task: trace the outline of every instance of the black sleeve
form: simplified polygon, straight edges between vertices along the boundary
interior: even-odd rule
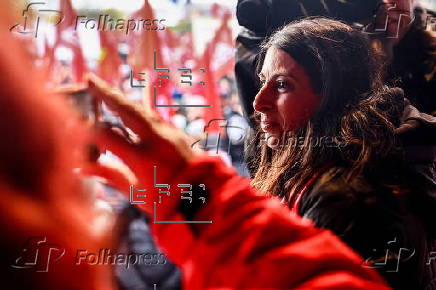
[[[419,289],[424,271],[426,247],[424,231],[420,222],[408,209],[407,200],[392,194],[387,190],[373,188],[362,178],[356,178],[351,182],[347,182],[343,176],[343,170],[333,168],[321,176],[310,190],[302,198],[299,214],[304,217],[312,220],[315,226],[331,230],[353,249],[363,257],[363,266],[377,269],[385,278],[394,289]]]
[[[124,290],[133,290],[137,289],[146,290],[159,289],[178,290],[182,288],[182,278],[180,269],[171,262],[161,251],[157,245],[151,231],[149,223],[152,220],[145,214],[137,208],[126,202],[118,217],[117,226],[114,228],[118,230],[118,250],[113,252],[126,254],[138,257],[133,260],[129,267],[124,264],[116,264],[114,267],[114,275],[119,289]]]
[[[351,242],[350,239],[356,226],[356,222],[362,214],[364,201],[363,194],[359,195],[351,186],[344,181],[341,175],[341,170],[333,168],[322,175],[308,192],[303,195],[299,210],[299,214],[305,218],[311,219],[317,227],[329,229],[344,240]],[[370,203],[369,199],[367,202]]]

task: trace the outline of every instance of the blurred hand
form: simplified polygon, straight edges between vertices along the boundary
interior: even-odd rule
[[[151,207],[157,196],[152,194],[157,190],[152,190],[154,185],[153,180],[153,166],[157,166],[157,183],[170,183],[187,165],[192,158],[203,153],[194,151],[191,147],[192,141],[188,136],[178,129],[166,123],[153,111],[146,111],[131,103],[123,97],[119,91],[109,88],[106,83],[94,75],[90,75],[88,81],[88,91],[92,95],[99,101],[104,101],[107,106],[119,116],[125,125],[136,134],[138,138],[133,142],[130,141],[121,134],[110,128],[97,128],[95,143],[100,147],[100,150],[108,150],[112,152],[122,159],[135,175],[138,181],[138,188],[147,188],[147,195],[146,204],[142,206],[146,211],[151,212]],[[120,188],[123,192],[128,192],[129,188]]]

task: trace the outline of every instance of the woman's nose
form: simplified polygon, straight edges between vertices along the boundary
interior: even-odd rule
[[[272,108],[272,106],[268,91],[267,85],[264,85],[255,97],[253,104],[253,106],[254,110],[259,112],[264,113]]]

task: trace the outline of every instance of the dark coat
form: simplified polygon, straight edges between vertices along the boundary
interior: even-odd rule
[[[387,159],[387,169],[369,173],[367,177],[360,175],[349,181],[344,180],[348,169],[341,167],[332,167],[323,173],[302,196],[298,213],[302,216],[313,220],[316,226],[332,230],[361,255],[370,264],[384,276],[394,289],[436,289],[436,262],[430,259],[436,252],[436,145],[436,117],[421,113],[406,100],[401,125],[396,131],[397,136],[401,140],[405,154],[405,166],[401,168],[391,168]],[[389,184],[402,184],[402,189],[407,188],[409,193]],[[389,255],[385,265],[384,263],[387,251]]]
[[[376,268],[387,280],[394,289],[423,289],[428,251],[425,229],[418,216],[413,211],[409,194],[393,194],[390,187],[374,186],[361,176],[356,177],[350,182],[346,181],[344,175],[347,169],[338,167],[332,167],[321,175],[313,185],[311,189],[302,196],[298,214],[312,220],[317,227],[330,229],[352,248],[360,254],[366,262],[361,266]],[[388,253],[388,258],[384,259]]]
[[[416,108],[423,112],[436,115],[436,38],[424,29],[413,26],[398,44],[393,49],[393,59],[391,63],[388,67],[388,75],[387,79],[396,86],[401,87],[404,91],[406,96]]]
[[[150,264],[144,263],[131,264],[128,269],[123,265],[115,265],[114,269],[117,284],[120,289],[127,290],[142,290],[163,289],[176,290],[181,289],[181,273],[178,267],[173,264],[160,250],[157,246],[151,231],[149,223],[150,221],[146,214],[123,199],[120,200],[114,209],[118,214],[118,219],[115,233],[118,240],[118,252],[122,253],[139,255],[142,254],[149,254],[154,257],[150,259]],[[113,194],[121,194],[117,192]]]

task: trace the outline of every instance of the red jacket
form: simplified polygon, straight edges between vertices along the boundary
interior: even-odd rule
[[[182,268],[183,276],[183,285],[185,289],[324,289],[389,289],[375,271],[361,267],[362,259],[329,231],[315,228],[309,221],[303,220],[292,213],[277,200],[259,193],[251,187],[248,180],[238,176],[233,169],[229,168],[216,157],[203,157],[191,162],[184,172],[175,178],[171,188],[177,188],[177,183],[205,184],[208,191],[207,202],[196,213],[193,220],[211,220],[212,224],[162,223],[153,223],[153,229],[159,242],[170,258]],[[178,198],[170,198],[160,205],[157,220],[187,220],[178,210],[180,203]]]

